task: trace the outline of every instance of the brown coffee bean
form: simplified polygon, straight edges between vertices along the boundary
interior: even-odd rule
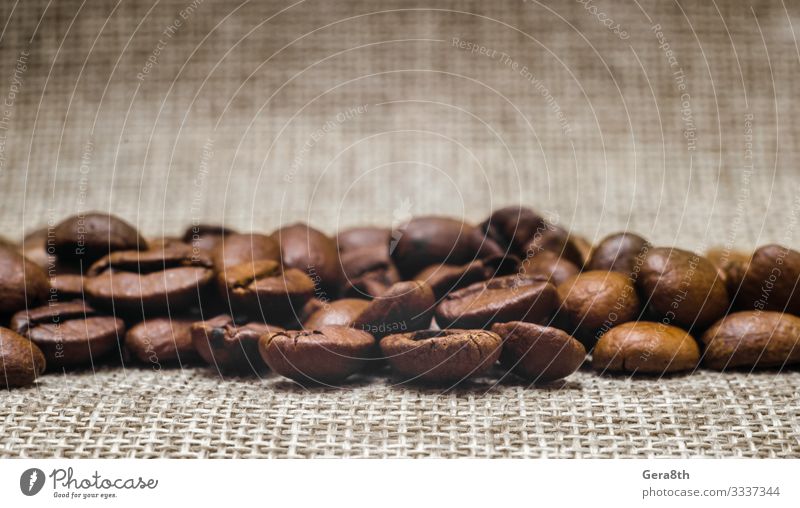
[[[541,251],[531,258],[527,258],[522,261],[520,269],[520,274],[530,277],[535,277],[545,281],[548,281],[557,286],[576,274],[580,271],[577,265],[551,251]]]
[[[327,384],[338,383],[363,369],[368,361],[374,356],[376,341],[369,333],[344,326],[324,326],[313,330],[275,332],[262,336],[259,343],[259,350],[263,359],[272,370],[281,375],[302,383]]]
[[[695,327],[701,330],[719,319],[727,310],[729,303],[725,282],[719,275],[717,268],[709,261],[703,257],[685,250],[669,248],[654,248],[649,250],[644,260],[637,283],[642,301],[647,304],[656,316],[666,322],[670,322],[686,328]]]
[[[586,357],[586,350],[580,342],[565,332],[556,328],[516,321],[507,323],[499,323],[492,326],[492,332],[497,333],[503,340],[503,348],[500,358],[501,365],[521,377],[539,383],[546,383],[567,377],[578,369],[583,363]]]
[[[543,228],[535,233],[533,237],[523,246],[523,259],[530,259],[535,257],[546,251],[553,252],[559,257],[571,262],[579,268],[583,266],[584,256],[574,241],[574,236],[568,231],[558,226],[545,222]]]
[[[596,370],[654,374],[661,374],[695,369],[700,359],[699,348],[694,338],[682,329],[661,323],[640,321],[626,323],[613,328],[602,336],[593,351],[592,358],[592,365]]]
[[[49,369],[56,369],[70,367],[94,365],[97,361],[117,348],[124,336],[125,326],[121,319],[102,315],[83,301],[77,300],[69,302],[61,302],[19,312],[12,317],[10,325],[13,330],[36,344],[44,354]]]
[[[781,367],[792,364],[800,363],[800,317],[779,312],[759,311],[741,311],[726,316],[709,328],[701,337],[701,341],[705,348],[703,359],[703,366],[717,370],[724,370],[730,368],[745,367],[750,369],[768,367]]]
[[[280,228],[271,235],[280,245],[283,263],[286,268],[294,268],[305,271],[313,281],[317,289],[315,293],[331,300],[337,293],[341,285],[342,277],[336,242],[325,234],[303,223],[296,223]]]
[[[33,231],[29,233],[24,237],[20,251],[25,257],[46,271],[56,264],[55,243],[54,232],[48,228],[44,227]]]
[[[382,246],[388,251],[391,232],[388,228],[374,227],[358,227],[346,229],[339,232],[336,238],[336,243],[341,254],[356,249],[367,247]]]
[[[227,296],[233,309],[238,313],[244,313],[251,317],[271,322],[286,323],[297,319],[307,301],[314,295],[314,285],[310,278],[301,270],[290,268],[284,270],[280,262],[269,260],[262,260],[237,265],[218,275],[218,282],[221,292]]]
[[[147,314],[173,312],[200,305],[201,294],[213,277],[212,261],[205,252],[194,253],[190,245],[178,244],[162,250],[138,251],[117,251],[101,259],[91,266],[84,281],[84,288],[93,304],[125,314],[137,314],[143,311]]]
[[[84,279],[83,275],[72,273],[55,273],[50,279],[51,291],[55,293],[59,301],[67,301],[77,299],[84,299],[83,283]]]
[[[223,273],[228,269],[238,265],[255,261],[266,260],[280,261],[280,248],[276,240],[269,236],[256,233],[248,234],[231,234],[219,238],[215,246],[211,251],[211,256],[215,270],[219,273]]]
[[[639,235],[628,232],[621,232],[607,236],[594,247],[585,269],[590,270],[603,270],[619,272],[627,275],[633,273],[636,267],[641,265],[647,253],[653,246]]]
[[[705,257],[717,267],[724,279],[729,296],[736,295],[739,291],[751,256],[748,254],[721,248],[715,248],[707,251]]]
[[[163,364],[192,362],[197,359],[198,355],[192,342],[191,327],[196,320],[190,317],[158,317],[148,319],[132,327],[127,333],[125,339],[125,345],[128,351],[140,361],[151,365],[155,368],[160,368]]]
[[[564,315],[568,324],[567,331],[579,338],[589,348],[593,347],[600,335],[615,326],[637,319],[641,310],[640,303],[634,286],[629,277],[618,272],[602,271],[587,271],[571,277],[557,288],[561,304],[559,313]]]
[[[430,265],[444,263],[454,265],[462,265],[474,260],[491,256],[503,256],[503,250],[479,228],[454,219],[442,217],[417,217],[396,231],[390,243],[390,251],[397,267],[403,275],[409,279]]]
[[[34,306],[43,301],[47,298],[50,286],[45,272],[37,265],[20,254],[16,250],[0,247],[0,314],[10,314],[29,307]]]
[[[189,244],[196,249],[208,251],[212,251],[222,239],[237,233],[232,229],[218,225],[205,224],[191,225],[186,229],[181,239],[183,243]]]
[[[132,225],[115,216],[98,212],[91,212],[81,215],[73,216],[59,223],[54,230],[55,249],[58,259],[77,262],[81,260],[87,265],[115,251],[138,250],[146,250],[148,246],[145,240]]]
[[[480,227],[501,246],[510,246],[514,252],[519,253],[524,252],[524,247],[538,231],[543,231],[545,220],[540,214],[533,210],[525,207],[512,206],[496,210]]]
[[[475,284],[449,294],[443,299],[435,310],[436,321],[440,327],[469,328],[488,328],[495,322],[523,321],[541,323],[548,321],[557,307],[558,298],[555,286],[547,282],[515,275],[510,275]]]
[[[352,326],[356,320],[370,304],[369,300],[346,298],[329,303],[325,305],[312,314],[304,324],[304,328],[312,330],[325,326]]]
[[[441,299],[448,293],[465,287],[488,278],[487,268],[482,260],[475,260],[463,265],[456,266],[452,265],[440,264],[432,265],[418,273],[413,279],[425,282],[431,287],[437,300]]]
[[[46,361],[40,349],[33,343],[9,329],[0,327],[0,387],[7,388],[21,387],[33,384],[37,377],[45,371]]]
[[[426,283],[418,281],[403,281],[395,284],[380,297],[373,299],[355,321],[354,326],[362,329],[379,339],[387,335],[401,331],[409,331],[427,329],[431,323],[435,302],[435,297],[431,288]]]
[[[404,333],[387,336],[380,341],[381,352],[388,360],[395,374],[405,381],[420,381],[432,383],[456,383],[485,373],[495,364],[500,355],[502,344],[501,338],[495,333],[482,330],[466,330],[451,329],[438,331],[433,330]]]
[[[192,343],[202,359],[221,373],[226,373],[243,375],[250,374],[260,374],[266,372],[267,367],[260,355],[258,349],[258,342],[260,337],[266,334],[284,330],[280,327],[254,322],[237,326],[231,317],[226,315],[221,315],[209,320],[195,323],[191,327]]]
[[[736,308],[744,310],[767,310],[788,312],[795,315],[800,315],[800,252],[777,245],[766,245],[756,250],[741,274],[741,286],[736,297]]]
[[[341,265],[344,275],[344,285],[341,296],[360,298],[371,298],[382,295],[390,287],[395,283],[400,281],[400,276],[388,252],[388,246],[378,246],[364,247],[353,249],[341,254]]]

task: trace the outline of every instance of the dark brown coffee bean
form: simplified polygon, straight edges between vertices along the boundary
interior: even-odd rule
[[[34,306],[46,300],[50,288],[48,279],[43,269],[14,250],[0,247],[0,314],[10,314],[29,307]]]
[[[221,315],[209,320],[195,323],[191,327],[192,343],[202,359],[221,373],[226,373],[244,375],[260,374],[266,372],[267,367],[260,355],[258,349],[258,342],[260,337],[266,334],[284,330],[280,327],[254,322],[237,326],[231,317],[226,315]]]
[[[542,280],[548,281],[557,286],[576,274],[580,271],[577,265],[566,259],[551,251],[541,251],[531,258],[527,258],[522,261],[520,268],[520,274],[531,277],[536,277]]]
[[[555,253],[559,257],[567,260],[575,265],[579,268],[583,266],[584,256],[574,241],[574,236],[568,231],[558,226],[549,223],[545,223],[541,231],[537,231],[534,235],[523,247],[522,259],[530,259],[535,257],[545,251],[549,251]]]
[[[627,232],[621,232],[607,236],[594,247],[585,269],[590,270],[603,270],[619,272],[627,275],[633,273],[636,267],[641,265],[646,254],[653,247],[645,239],[633,233]]]
[[[70,367],[94,365],[97,361],[117,348],[122,341],[125,331],[124,322],[118,318],[100,315],[96,310],[84,302],[76,299],[76,301],[55,303],[24,311],[19,312],[12,317],[10,326],[15,331],[35,343],[43,352],[47,360],[48,369],[56,369]]]
[[[136,250],[143,250],[148,248],[146,241],[132,225],[115,216],[98,212],[92,212],[81,215],[73,216],[63,221],[56,226],[54,231],[55,239],[55,251],[60,260],[76,261],[81,260],[87,265],[115,251]]]
[[[705,348],[703,356],[703,366],[717,370],[741,367],[751,368],[780,367],[800,363],[800,318],[779,312],[757,311],[743,311],[728,315],[716,323],[703,334],[701,341]]]
[[[355,320],[354,326],[363,329],[378,338],[400,331],[409,331],[427,329],[431,323],[435,302],[435,297],[431,288],[426,283],[418,281],[403,281],[395,284],[380,297],[373,300]]]
[[[211,251],[211,257],[215,268],[218,273],[223,273],[228,269],[241,264],[264,260],[280,261],[280,248],[276,240],[269,236],[256,233],[248,234],[232,234],[219,237],[215,247]]]
[[[56,273],[50,279],[51,291],[57,295],[57,299],[61,301],[67,301],[77,299],[84,299],[83,283],[84,279],[83,275],[72,273]]]
[[[600,335],[615,326],[637,319],[641,310],[640,303],[634,286],[629,277],[618,272],[602,271],[590,271],[577,274],[557,287],[561,303],[559,313],[563,313],[568,324],[567,331],[578,338],[589,347],[593,347]]]
[[[694,327],[703,329],[719,319],[727,310],[729,303],[725,282],[720,276],[716,267],[709,261],[703,257],[685,250],[669,248],[653,248],[646,255],[637,282],[642,300],[662,320],[686,328]]]
[[[766,245],[756,250],[741,276],[741,286],[736,297],[736,308],[744,310],[767,310],[788,312],[795,315],[800,315],[800,252],[776,245]]]
[[[379,246],[363,247],[351,250],[341,254],[341,264],[344,275],[344,287],[342,291],[342,296],[360,298],[371,298],[382,295],[390,287],[395,283],[400,281],[400,276],[388,252],[388,246]]]
[[[537,232],[544,230],[544,219],[540,214],[529,208],[514,206],[498,209],[480,226],[485,231],[503,247],[510,246],[514,252],[519,253],[524,252],[524,247]]]
[[[495,333],[482,330],[464,330],[450,329],[438,331],[429,330],[390,335],[380,341],[381,352],[388,360],[395,374],[405,381],[420,381],[432,383],[456,383],[485,373],[495,364],[500,355],[502,344],[501,338]]]
[[[0,387],[7,388],[21,387],[33,384],[37,377],[44,372],[46,364],[45,356],[36,345],[13,331],[6,328],[0,327]]]
[[[332,299],[340,289],[342,277],[336,242],[325,234],[303,223],[297,223],[281,228],[271,235],[280,245],[283,263],[286,268],[294,268],[305,271],[312,280],[317,288],[315,292],[317,296]]]
[[[302,383],[329,384],[338,383],[363,369],[368,361],[373,357],[376,344],[374,337],[366,332],[343,326],[325,326],[312,330],[274,332],[261,337],[259,344],[259,350],[263,359],[272,370],[281,375]]]
[[[567,377],[578,369],[585,362],[586,350],[580,342],[565,332],[556,328],[516,321],[507,323],[499,323],[492,326],[492,331],[503,339],[503,348],[500,358],[501,365],[521,377],[539,383],[546,383]]]
[[[197,359],[198,355],[192,342],[191,327],[196,320],[189,317],[156,317],[142,322],[132,327],[127,333],[125,339],[125,345],[128,351],[141,362],[149,364],[158,370],[163,364],[192,362]]]
[[[390,253],[402,275],[409,279],[430,265],[444,263],[454,265],[462,265],[474,260],[491,256],[502,256],[505,252],[479,228],[454,219],[442,217],[421,217],[413,219],[407,224],[395,232],[390,244]]]
[[[92,303],[104,308],[127,314],[141,313],[154,314],[179,311],[200,304],[201,294],[213,277],[213,273],[211,260],[206,253],[202,252],[195,256],[190,245],[179,244],[162,250],[140,251],[118,251],[101,259],[91,266],[84,282],[84,288]]]
[[[279,261],[262,260],[236,265],[217,275],[220,289],[228,298],[234,311],[244,313],[251,317],[271,322],[286,323],[297,319],[307,301],[314,295],[314,284],[304,271],[291,268],[284,270]]]
[[[55,245],[55,238],[53,229],[45,227],[33,231],[29,233],[24,237],[20,251],[24,256],[46,271],[56,264]]]
[[[433,290],[437,300],[441,299],[449,292],[457,290],[488,278],[487,269],[482,260],[476,260],[463,265],[458,266],[442,264],[433,265],[423,270],[414,277],[415,280],[426,282]]]
[[[218,225],[202,224],[198,224],[187,227],[181,239],[185,243],[191,245],[196,249],[211,251],[218,245],[222,238],[227,237],[237,233],[232,229]]]
[[[541,323],[548,321],[557,308],[558,298],[555,286],[547,282],[515,275],[510,275],[475,284],[451,293],[445,297],[435,310],[436,321],[440,327],[469,328],[488,328],[495,322],[523,321]]]
[[[683,329],[661,323],[640,321],[626,323],[611,329],[601,337],[593,351],[592,358],[592,367],[598,370],[636,373],[661,374],[695,369],[700,359],[699,348],[694,338]]]
[[[388,251],[391,232],[388,228],[374,227],[354,227],[339,232],[336,238],[338,249],[341,253],[348,252],[352,250],[367,247],[382,246]]]
[[[370,304],[369,300],[346,298],[329,303],[324,305],[310,316],[304,324],[304,328],[312,330],[325,326],[352,326],[356,320]]]

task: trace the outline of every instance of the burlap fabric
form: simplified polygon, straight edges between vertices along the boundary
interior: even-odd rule
[[[120,214],[151,236],[175,234],[191,221],[223,222],[241,229],[268,231],[282,223],[303,219],[329,232],[356,223],[396,224],[412,214],[443,213],[478,221],[497,205],[526,202],[593,239],[629,227],[659,243],[701,250],[716,245],[747,249],[773,240],[797,248],[799,128],[795,102],[800,73],[797,1],[593,2],[281,1],[165,0],[158,2],[33,1],[0,3],[0,169],[2,234],[14,238],[80,210],[99,209]],[[342,391],[304,390],[277,380],[222,380],[206,369],[152,371],[130,368],[44,377],[38,387],[0,394],[0,456],[139,457],[309,457],[313,456],[426,457],[540,457],[721,456],[784,457],[800,455],[798,373],[704,373],[679,378],[631,380],[578,373],[564,386],[545,389],[509,384],[441,393],[362,379]]]

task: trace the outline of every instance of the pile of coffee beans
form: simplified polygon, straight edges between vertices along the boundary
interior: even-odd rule
[[[0,240],[0,387],[30,386],[40,374],[109,365],[140,365],[156,369],[206,364],[223,376],[259,376],[271,372],[304,384],[336,385],[357,374],[386,375],[398,382],[415,382],[449,387],[478,376],[496,381],[515,376],[533,384],[562,380],[586,364],[600,373],[655,375],[706,368],[714,370],[780,368],[800,362],[800,253],[778,245],[762,246],[751,255],[717,249],[701,254],[669,247],[658,247],[630,231],[610,235],[595,245],[525,207],[497,209],[480,225],[444,217],[417,217],[392,229],[371,226],[347,229],[332,237],[305,224],[291,224],[269,234],[237,231],[214,225],[194,225],[179,237],[147,239],[122,219],[102,213],[81,214],[27,236],[20,245]]]

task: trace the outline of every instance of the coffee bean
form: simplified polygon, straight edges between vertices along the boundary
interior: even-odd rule
[[[788,312],[795,315],[800,315],[800,252],[776,245],[766,245],[756,250],[741,275],[741,287],[736,297],[736,308],[744,310],[767,310]]]
[[[382,295],[390,287],[395,283],[400,281],[400,275],[388,253],[388,247],[379,245],[353,249],[341,254],[341,264],[344,275],[344,287],[342,291],[342,296],[360,298],[360,297],[371,298]]]
[[[57,259],[55,253],[55,243],[54,233],[49,228],[45,227],[33,231],[29,233],[24,237],[20,251],[25,257],[46,271],[57,263]]]
[[[347,298],[335,301],[323,306],[311,315],[304,324],[304,328],[312,330],[325,326],[352,326],[355,321],[370,304],[370,300]]]
[[[132,327],[127,333],[125,339],[125,345],[128,351],[141,362],[149,364],[158,369],[164,364],[193,362],[198,356],[192,342],[191,327],[196,320],[190,317],[158,317],[148,319]]]
[[[646,254],[653,247],[645,239],[638,235],[628,232],[621,232],[607,236],[594,247],[585,269],[590,270],[603,270],[619,272],[627,275],[633,273],[636,267],[641,265]]]
[[[730,368],[745,367],[750,369],[768,367],[781,367],[792,364],[800,363],[800,317],[779,312],[759,311],[743,311],[728,315],[710,327],[701,337],[701,341],[705,348],[703,359],[703,366],[717,370],[724,370]]]
[[[362,329],[379,339],[387,335],[401,331],[409,331],[427,329],[431,323],[435,302],[435,297],[431,288],[426,283],[418,281],[405,281],[396,283],[380,297],[373,300],[355,320],[354,326]]]
[[[467,330],[449,329],[439,331],[429,330],[390,335],[380,340],[381,352],[388,360],[395,374],[405,381],[420,381],[432,383],[456,383],[485,373],[495,364],[500,355],[502,344],[501,338],[495,333],[482,330]]]
[[[358,248],[367,247],[382,246],[388,251],[391,233],[390,229],[378,227],[356,227],[348,229],[339,232],[336,238],[337,247],[340,253],[344,253]]]
[[[545,222],[540,231],[537,231],[523,247],[522,252],[523,259],[528,259],[533,258],[546,251],[554,253],[559,257],[571,262],[579,268],[583,266],[584,258],[583,254],[574,241],[574,236],[568,231],[558,226]]]
[[[54,230],[55,251],[60,260],[82,261],[87,265],[115,251],[138,250],[143,250],[148,248],[146,241],[133,226],[121,219],[112,215],[98,212],[91,212],[86,214],[73,216],[59,223]]]
[[[640,321],[626,323],[613,328],[602,336],[593,351],[592,358],[592,365],[596,370],[654,374],[662,374],[695,369],[700,359],[699,348],[694,338],[683,329],[661,323]]]
[[[190,245],[179,244],[162,250],[138,251],[121,251],[115,252],[101,259],[91,266],[84,281],[84,288],[92,303],[104,308],[127,314],[145,313],[150,314],[173,312],[195,306],[200,305],[201,293],[213,278],[212,261],[205,252],[194,253]]]
[[[561,305],[559,313],[564,315],[568,324],[567,331],[578,338],[589,348],[593,347],[600,335],[615,326],[637,319],[641,311],[640,304],[635,288],[629,277],[618,272],[602,271],[588,271],[575,275],[557,287]]]
[[[20,254],[16,250],[0,247],[0,314],[10,314],[29,307],[34,306],[43,301],[47,298],[50,286],[45,272],[37,265]]]
[[[237,265],[218,275],[219,290],[227,296],[234,311],[244,313],[254,319],[285,324],[297,318],[307,301],[314,295],[314,284],[304,271],[291,268],[283,269],[280,262],[269,260],[262,260]]]
[[[715,265],[723,277],[729,295],[737,295],[740,289],[751,255],[742,252],[732,251],[728,249],[715,248],[707,251],[705,257]]]
[[[524,251],[524,247],[535,234],[544,230],[544,218],[534,210],[524,207],[512,206],[496,210],[487,220],[482,223],[481,228],[502,247],[509,247],[518,254]]]
[[[336,295],[341,286],[342,275],[336,242],[325,234],[303,223],[296,223],[280,228],[271,235],[280,245],[283,263],[285,267],[299,269],[305,271],[314,282],[317,289],[315,293],[331,300]]]
[[[671,248],[654,248],[649,250],[644,260],[637,283],[641,298],[659,318],[686,328],[694,327],[703,329],[721,317],[727,310],[729,303],[725,282],[720,276],[716,267],[705,258],[689,251]]]
[[[487,269],[482,260],[475,260],[463,265],[454,265],[440,264],[432,265],[417,274],[413,279],[425,282],[431,287],[437,300],[443,298],[448,292],[457,290],[488,278]]]
[[[205,362],[214,367],[221,373],[226,373],[243,375],[250,374],[260,374],[266,372],[267,367],[260,355],[258,349],[258,340],[263,335],[284,330],[280,327],[254,322],[237,326],[231,317],[226,315],[221,315],[209,320],[195,323],[191,327],[192,342],[196,350]]]
[[[542,280],[548,281],[557,286],[576,274],[580,271],[577,265],[553,252],[549,251],[541,251],[531,258],[527,258],[522,261],[520,273],[525,276],[540,278]]]
[[[487,237],[480,228],[454,219],[442,217],[419,217],[413,219],[394,233],[390,246],[391,255],[402,275],[408,278],[412,277],[430,265],[444,263],[455,265],[462,265],[476,259],[492,256],[502,256],[504,252],[495,241]]]
[[[444,298],[435,311],[436,321],[440,327],[471,328],[488,328],[496,322],[523,321],[541,323],[548,321],[557,307],[558,299],[555,286],[547,282],[515,275],[510,275],[475,284],[449,294]]]
[[[218,273],[223,273],[227,270],[241,264],[264,260],[280,261],[280,248],[276,240],[269,236],[255,233],[247,234],[231,234],[220,237],[211,252],[211,256],[214,267]]]
[[[500,323],[493,325],[491,330],[503,339],[503,347],[499,362],[504,368],[523,378],[539,383],[546,383],[567,377],[578,369],[585,360],[586,350],[580,342],[565,332],[556,328],[516,321],[507,323]]]
[[[307,330],[275,332],[262,336],[259,343],[259,350],[263,359],[273,371],[283,376],[302,383],[332,384],[340,382],[363,369],[366,363],[373,357],[376,344],[374,337],[366,332],[343,326],[324,326],[319,328]]]
[[[9,329],[0,327],[0,387],[6,388],[21,387],[32,384],[41,373],[45,372],[46,360],[40,349],[33,343]]]
[[[226,227],[218,225],[204,224],[199,224],[188,227],[185,231],[181,239],[185,243],[191,245],[196,249],[211,251],[215,248],[222,239],[231,235],[236,234],[236,231]]]
[[[10,326],[16,332],[35,343],[41,350],[47,360],[47,366],[51,369],[58,369],[66,367],[93,366],[97,361],[117,348],[124,336],[125,326],[121,319],[102,315],[83,301],[77,301],[55,303],[19,312],[12,317]]]

